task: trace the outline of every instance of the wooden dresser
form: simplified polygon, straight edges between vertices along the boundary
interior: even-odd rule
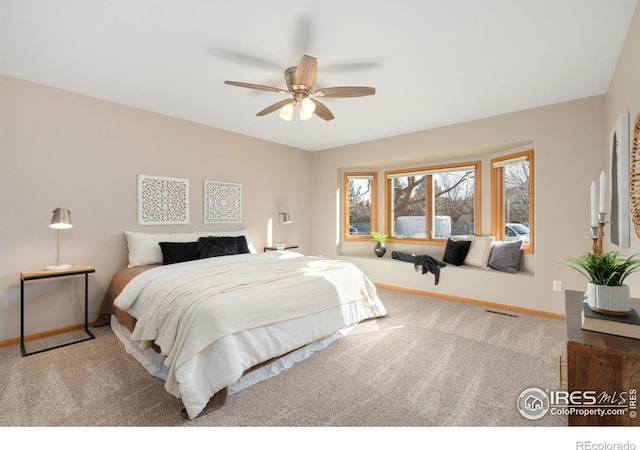
[[[567,290],[565,294],[567,339],[567,389],[569,393],[576,391],[593,391],[619,395],[624,392],[627,396],[635,389],[640,395],[640,340],[588,331],[581,329],[581,311],[584,292]],[[639,394],[636,401],[636,410],[629,410],[624,415],[599,417],[595,416],[568,415],[568,424],[588,426],[603,425],[627,425],[640,426],[640,417],[631,417],[640,412]]]

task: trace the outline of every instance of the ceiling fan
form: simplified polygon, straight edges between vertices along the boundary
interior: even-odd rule
[[[297,66],[291,67],[285,70],[284,74],[287,90],[273,87],[234,81],[225,81],[225,84],[241,87],[285,94],[290,97],[280,101],[258,112],[256,116],[262,116],[280,110],[279,116],[284,120],[291,121],[296,111],[300,120],[307,120],[314,114],[327,121],[334,119],[334,115],[324,104],[316,99],[321,97],[330,98],[343,98],[367,96],[375,94],[375,88],[354,86],[332,87],[314,90],[317,71],[317,62],[316,58],[304,55],[300,60]]]

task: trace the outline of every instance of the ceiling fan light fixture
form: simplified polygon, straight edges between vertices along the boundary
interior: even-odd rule
[[[309,119],[314,115],[326,121],[334,120],[334,114],[322,103],[314,97],[344,98],[368,96],[375,94],[375,88],[370,87],[350,86],[328,87],[314,92],[317,70],[317,59],[307,55],[303,55],[298,64],[285,70],[285,79],[287,90],[274,87],[227,80],[225,84],[264,91],[274,92],[293,96],[277,102],[258,112],[255,116],[264,116],[279,110],[279,115],[283,120],[300,122]]]
[[[293,106],[290,102],[282,108],[279,114],[280,118],[286,121],[291,121],[293,117]]]
[[[308,112],[306,111],[302,108],[300,108],[299,115],[300,119],[303,120],[307,120],[311,118],[312,118],[313,114],[312,112]]]
[[[316,107],[315,103],[310,99],[308,98],[304,98],[301,102],[301,114],[303,112],[310,115],[315,111]]]

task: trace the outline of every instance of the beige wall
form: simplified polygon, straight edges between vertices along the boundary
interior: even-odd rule
[[[19,336],[20,272],[56,263],[56,232],[48,227],[52,210],[59,206],[70,208],[74,227],[61,233],[61,262],[94,265],[97,272],[90,277],[90,320],[94,320],[108,282],[115,271],[127,263],[126,246],[123,231],[166,232],[247,228],[258,251],[267,243],[267,220],[277,221],[277,211],[290,211],[294,223],[281,231],[283,239],[298,243],[302,252],[310,251],[310,189],[311,153],[162,116],[11,78],[0,76],[0,231],[0,342]],[[26,334],[78,324],[83,322],[83,285],[79,279],[68,278],[56,281],[32,282],[26,285],[27,307]],[[190,224],[178,226],[137,226],[137,174],[188,178],[190,185]],[[242,225],[203,225],[203,180],[242,183]]]
[[[629,112],[632,120],[640,109],[640,9],[636,11],[608,93],[604,95],[396,137],[310,153],[6,77],[0,76],[0,307],[0,342],[19,336],[19,271],[41,268],[55,262],[56,232],[47,227],[53,207],[62,206],[71,209],[74,228],[62,234],[62,262],[94,265],[97,271],[90,283],[90,321],[94,317],[112,274],[127,262],[123,230],[162,232],[232,228],[203,225],[203,179],[243,183],[243,222],[258,250],[267,242],[266,224],[279,210],[289,210],[295,221],[283,237],[300,244],[302,253],[330,256],[370,252],[370,246],[341,246],[338,238],[340,173],[343,169],[399,167],[426,163],[459,161],[468,157],[483,160],[482,225],[485,235],[489,230],[489,190],[488,159],[506,149],[533,144],[535,151],[535,254],[526,258],[526,269],[535,275],[526,278],[524,290],[517,278],[489,277],[476,299],[563,314],[564,294],[552,291],[552,280],[561,280],[565,289],[584,289],[584,280],[559,262],[568,255],[576,255],[591,249],[586,236],[589,219],[589,185],[606,166],[609,157],[608,136],[620,112]],[[184,177],[190,180],[190,226],[137,227],[137,174]],[[78,279],[27,285],[27,334],[82,323],[82,285]],[[622,251],[640,252],[640,240],[632,227],[631,248]],[[640,275],[630,280],[633,295],[640,298]],[[375,282],[377,277],[375,260],[367,260],[367,272]],[[398,249],[440,253],[442,248],[424,247]],[[426,291],[433,287],[432,277],[419,275]]]
[[[535,151],[535,254],[526,256],[524,268],[534,276],[490,276],[479,286],[482,276],[475,273],[465,278],[475,281],[471,287],[443,281],[449,294],[564,315],[564,294],[552,291],[552,280],[562,280],[563,289],[584,290],[587,280],[560,263],[567,256],[581,254],[591,250],[591,241],[586,238],[589,221],[589,186],[592,181],[598,182],[598,174],[604,169],[610,177],[609,160],[609,134],[621,113],[628,112],[632,123],[640,110],[640,30],[640,8],[637,7],[607,94],[599,96],[411,134],[338,148],[313,154],[313,252],[355,260],[354,254],[370,255],[371,246],[340,243],[340,205],[336,193],[341,184],[340,171],[362,168],[383,170],[391,166],[418,166],[433,162],[452,162],[479,157],[482,161],[482,234],[488,234],[490,224],[488,160],[509,148],[518,148],[532,144]],[[361,260],[363,269],[375,281],[393,285],[394,274],[400,269],[386,262],[379,265],[374,257]],[[431,276],[419,281],[420,275],[401,273],[396,284],[438,293]],[[614,249],[626,254],[640,253],[640,239],[631,223],[631,248],[616,248],[605,237],[605,250]],[[387,256],[393,249],[437,255],[442,255],[442,248],[430,246],[403,246],[391,244]],[[640,276],[636,275],[627,280],[633,296],[640,297]],[[381,228],[384,221],[384,211],[380,207],[379,222]],[[383,188],[378,201],[383,202]],[[332,234],[320,232],[331,228]],[[441,280],[449,274],[444,271]]]
[[[466,158],[482,160],[482,234],[489,234],[490,224],[489,160],[491,156],[503,153],[505,148],[521,148],[532,143],[535,151],[535,254],[526,261],[527,270],[535,274],[522,285],[522,277],[487,277],[484,284],[475,286],[471,292],[468,286],[445,293],[474,299],[558,314],[564,314],[564,298],[562,293],[552,291],[552,280],[563,281],[563,288],[582,289],[584,284],[570,269],[558,263],[567,256],[588,251],[592,243],[586,238],[589,222],[589,185],[605,169],[602,149],[606,140],[604,131],[605,95],[584,99],[416,133],[319,152],[313,154],[313,252],[332,256],[354,253],[352,246],[342,247],[336,241],[335,234],[320,233],[326,229],[335,230],[338,222],[336,192],[340,185],[340,169],[398,166],[402,164],[419,166],[425,163],[459,161]],[[402,247],[391,243],[385,259],[395,249],[437,256],[442,254],[442,247],[424,246]],[[392,283],[388,277],[388,264],[380,265],[380,271],[371,268],[376,262],[366,263],[368,275],[376,282]],[[423,276],[423,291],[434,291],[432,276]],[[365,254],[372,251],[371,246],[355,250]],[[380,208],[379,223],[384,224],[383,208]],[[445,270],[440,279],[456,275]],[[380,200],[382,205],[384,195],[381,189]],[[413,267],[407,266],[406,271],[413,272]]]
[[[621,113],[628,113],[630,121],[631,139],[635,122],[636,115],[640,114],[640,57],[640,7],[637,7],[611,82],[606,97],[606,115],[605,128],[607,140]],[[620,248],[612,244],[605,239],[606,245],[604,250],[616,250],[627,255],[640,253],[640,239],[637,234],[632,220],[630,220],[630,248]],[[630,286],[635,297],[640,297],[640,273],[627,278],[627,282]],[[608,161],[610,157],[609,140],[604,147],[603,158]]]

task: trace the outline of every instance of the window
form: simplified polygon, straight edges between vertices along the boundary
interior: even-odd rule
[[[405,239],[421,241],[445,242],[449,236],[456,235],[476,234],[480,221],[479,195],[479,162],[453,165],[387,172],[386,177],[387,229],[392,239]]]
[[[533,188],[534,184],[533,171],[533,149],[519,153],[499,158],[492,159],[492,233],[497,239],[506,241],[517,240],[523,240],[523,252],[533,253],[534,220],[533,209]]]
[[[343,186],[345,195],[344,206],[344,240],[369,240],[371,231],[377,231],[377,214],[376,210],[377,193],[377,182],[376,173],[345,173]]]

